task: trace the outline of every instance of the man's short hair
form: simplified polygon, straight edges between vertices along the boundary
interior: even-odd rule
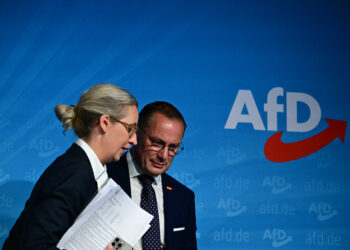
[[[184,126],[184,133],[186,128],[186,123],[182,115],[177,108],[176,108],[171,104],[167,102],[163,101],[157,101],[148,104],[143,108],[139,114],[138,126],[143,129],[147,127],[151,118],[155,113],[159,113],[163,115],[172,120],[178,120],[182,122]]]

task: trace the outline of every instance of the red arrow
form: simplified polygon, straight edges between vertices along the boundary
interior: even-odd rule
[[[315,135],[309,138],[300,141],[289,143],[285,143],[281,141],[281,138],[283,131],[278,132],[272,135],[266,142],[264,148],[264,152],[267,159],[274,162],[285,162],[295,160],[304,157],[313,153],[319,150],[327,145],[331,142],[336,138],[339,137],[342,142],[344,142],[346,127],[346,122],[326,118],[326,120],[329,125],[326,129]]]

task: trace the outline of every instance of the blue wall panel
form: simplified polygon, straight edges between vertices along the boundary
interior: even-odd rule
[[[350,121],[350,73],[349,69],[350,47],[350,5],[348,1],[144,1],[105,1],[97,0],[75,1],[55,0],[49,1],[1,0],[0,6],[0,245],[2,245],[38,178],[45,168],[76,139],[72,134],[65,138],[53,111],[55,104],[75,104],[84,89],[101,82],[110,82],[132,91],[142,107],[153,100],[165,100],[171,102],[181,110],[189,126],[184,139],[185,151],[177,156],[169,173],[195,191],[199,249],[350,249],[349,183],[350,147],[347,135],[343,142],[337,137],[346,132],[337,127],[337,134],[323,132],[329,127],[325,119]],[[286,162],[273,162],[267,159],[264,150],[265,142],[278,131],[283,131],[282,142],[293,143],[313,138],[312,145],[321,145],[328,137],[329,143],[312,153],[310,147],[303,147],[306,156]],[[288,123],[307,124],[309,118],[317,113],[317,108],[302,100],[305,96],[319,106],[320,113],[311,129],[304,131],[288,130]],[[264,105],[275,88],[281,88],[273,107],[279,109],[274,120],[269,119]],[[241,112],[229,118],[233,107]],[[291,112],[296,104],[296,118]],[[228,121],[236,127],[225,127]],[[243,109],[236,106],[240,99]],[[243,122],[245,116],[249,121]]]

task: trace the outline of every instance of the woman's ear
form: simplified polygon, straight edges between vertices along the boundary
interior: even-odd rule
[[[99,126],[101,130],[101,132],[106,133],[109,128],[111,125],[110,117],[108,115],[104,114],[100,116],[99,121],[98,127]]]

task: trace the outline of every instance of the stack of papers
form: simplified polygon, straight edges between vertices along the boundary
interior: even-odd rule
[[[99,250],[104,249],[115,237],[119,237],[129,245],[132,246],[139,240],[148,229],[153,216],[142,209],[135,203],[130,198],[122,189],[122,188],[110,178],[107,183],[99,192],[78,217],[74,223],[63,236],[57,246],[59,249],[80,250],[84,249]]]

